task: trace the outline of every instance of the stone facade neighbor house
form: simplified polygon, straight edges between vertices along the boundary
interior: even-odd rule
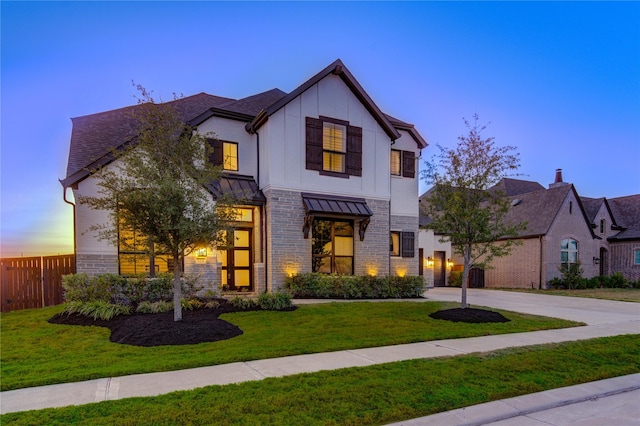
[[[536,182],[505,178],[495,186],[511,199],[510,210],[505,220],[510,223],[527,222],[527,228],[518,235],[520,245],[514,247],[510,255],[494,259],[490,268],[480,272],[480,282],[475,286],[513,288],[545,288],[551,279],[562,276],[559,267],[580,261],[584,277],[607,276],[619,271],[629,280],[637,280],[640,275],[640,194],[607,200],[606,198],[593,199],[579,196],[574,185],[563,181],[562,171],[557,169],[554,183],[545,188]],[[454,262],[460,264],[463,260],[454,255]]]
[[[308,272],[363,275],[419,275],[418,237],[418,156],[427,143],[413,126],[382,112],[343,63],[337,60],[289,93],[274,89],[238,100],[201,93],[173,101],[184,120],[203,134],[215,134],[211,161],[224,167],[223,177],[208,189],[213,197],[228,191],[241,195],[238,220],[233,229],[233,246],[224,250],[204,246],[185,258],[184,272],[204,275],[212,286],[240,292],[259,293],[281,289],[287,275]],[[115,110],[73,118],[67,175],[61,182],[66,196],[69,188],[76,197],[96,194],[98,181],[90,172],[98,166],[110,167],[110,151],[135,138],[131,114],[136,105]],[[95,211],[77,202],[74,206],[75,249],[78,272],[127,274],[172,270],[171,262],[160,254],[151,259],[143,252],[126,252],[112,242],[101,240],[89,229],[108,220],[108,212]]]

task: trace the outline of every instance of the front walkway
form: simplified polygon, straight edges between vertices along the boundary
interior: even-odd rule
[[[187,390],[210,385],[222,385],[302,373],[351,367],[357,367],[412,359],[459,355],[528,345],[570,341],[627,334],[640,334],[640,304],[576,298],[497,291],[486,291],[470,289],[467,300],[474,306],[484,306],[585,322],[587,326],[565,329],[540,331],[503,335],[434,341],[374,348],[359,349],[243,362],[184,370],[117,377],[15,390],[0,393],[0,414],[19,411],[82,404],[140,396],[153,396],[180,390]],[[460,300],[460,289],[438,288],[426,292],[427,300]],[[306,300],[294,301],[300,304],[313,302]],[[425,299],[411,299],[417,303]]]

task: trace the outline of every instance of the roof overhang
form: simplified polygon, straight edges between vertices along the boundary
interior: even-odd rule
[[[304,238],[308,238],[313,221],[316,216],[343,219],[353,219],[359,221],[359,237],[362,242],[364,239],[365,233],[373,213],[367,204],[365,199],[361,198],[337,196],[333,195],[306,193],[301,193],[303,204],[305,208],[306,214],[303,228]]]

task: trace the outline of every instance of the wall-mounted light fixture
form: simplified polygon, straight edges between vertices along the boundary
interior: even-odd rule
[[[598,265],[600,261],[600,259],[596,257],[593,257],[593,263],[594,265]]]
[[[454,264],[454,263],[451,259],[447,259],[447,268],[449,269],[453,268]]]
[[[433,268],[434,266],[434,262],[433,258],[429,256],[426,260],[426,264],[427,268]]]
[[[198,248],[196,251],[196,257],[199,258],[206,258],[207,256],[207,248],[205,247],[201,248]]]

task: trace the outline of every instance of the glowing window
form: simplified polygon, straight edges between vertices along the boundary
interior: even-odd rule
[[[323,170],[338,173],[345,173],[346,141],[346,126],[328,122],[323,122]]]

